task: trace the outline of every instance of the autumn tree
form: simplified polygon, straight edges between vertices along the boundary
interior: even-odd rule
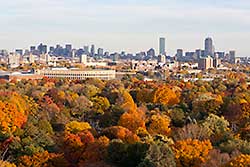
[[[176,167],[175,158],[174,154],[171,148],[168,144],[161,142],[151,142],[149,148],[147,151],[145,158],[138,166],[139,167]]]
[[[69,166],[69,163],[63,158],[61,154],[48,153],[47,151],[43,151],[45,152],[40,152],[35,154],[31,156],[27,156],[27,155],[20,157],[18,161],[19,161],[18,166],[22,167],[26,167],[30,166],[35,167],[65,167]]]
[[[171,106],[179,103],[180,100],[179,99],[178,95],[174,90],[169,87],[170,86],[164,85],[166,86],[162,86],[158,88],[154,91],[153,98],[153,102],[156,103],[165,105],[169,105]]]
[[[108,161],[115,165],[121,166],[124,167],[131,166],[136,166],[144,159],[146,155],[146,151],[148,150],[148,145],[144,143],[136,143],[130,144],[124,143],[120,140],[112,140],[108,148],[108,158],[107,156]]]
[[[110,106],[109,100],[105,97],[100,96],[96,96],[96,97],[91,98],[92,103],[93,103],[92,107],[93,111],[97,114],[102,114],[100,115],[104,114],[104,113]]]
[[[107,136],[110,140],[115,139],[119,139],[123,141],[123,142],[130,143],[134,143],[139,141],[140,140],[138,136],[126,128],[119,126],[114,126],[110,127],[103,129],[102,134],[103,135]]]
[[[153,115],[150,120],[150,123],[148,129],[149,133],[153,135],[160,134],[165,135],[169,135],[169,134],[171,130],[169,126],[170,126],[170,120],[171,122],[170,118],[164,115],[157,114],[159,115]]]
[[[145,122],[145,113],[144,115],[143,111],[139,110],[137,111],[132,111],[124,113],[120,118],[120,121],[119,119],[118,125],[122,126],[123,127],[127,128],[133,132],[134,133],[136,132],[138,128],[141,128],[146,129]]]
[[[250,165],[250,155],[244,154],[242,154],[240,155],[229,162],[224,166],[226,167],[249,167]]]
[[[97,139],[91,144],[87,146],[85,150],[81,156],[79,164],[79,166],[88,166],[92,164],[94,164],[98,162],[102,162],[106,159],[108,152],[107,154],[107,149],[109,145],[109,141],[110,142],[108,138],[104,136],[102,136]]]
[[[13,163],[7,162],[9,161],[4,161],[0,160],[0,167],[15,167],[17,166]]]
[[[188,140],[178,141],[174,144],[173,148],[175,155],[176,159],[177,167],[193,167],[198,166],[202,163],[206,162],[208,157],[209,152],[212,148],[212,146],[209,140],[201,141],[194,139],[195,140],[190,139],[186,139]]]

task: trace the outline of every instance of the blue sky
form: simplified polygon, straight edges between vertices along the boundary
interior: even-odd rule
[[[182,48],[186,51],[198,48],[203,48],[203,41],[205,37],[210,36],[214,39],[216,50],[226,50],[235,49],[239,56],[250,56],[250,50],[248,45],[250,44],[250,0],[164,0],[74,0],[0,0],[0,48],[5,48],[11,50],[15,48],[27,48],[31,44],[36,45],[42,42],[52,45],[58,44],[72,43],[76,47],[81,47],[84,45],[95,43],[98,47],[102,47],[110,51],[119,51],[124,50],[128,52],[139,52],[154,47],[158,52],[158,38],[161,36],[166,37],[168,53],[174,54],[177,48]]]

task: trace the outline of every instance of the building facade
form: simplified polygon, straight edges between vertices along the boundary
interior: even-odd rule
[[[204,57],[203,59],[203,57],[199,59],[198,65],[198,69],[201,70],[206,70],[212,68],[213,68],[213,64],[214,64],[213,60],[209,55],[208,57]]]
[[[160,38],[159,41],[159,54],[161,55],[165,54],[164,55],[166,54],[165,45],[165,38]]]
[[[111,80],[116,78],[116,71],[114,70],[78,70],[60,69],[47,69],[43,70],[38,70],[37,69],[36,74],[44,76],[50,78],[65,78],[73,80],[84,80],[88,78],[95,78],[103,80]]]
[[[209,37],[205,39],[205,56],[209,56],[213,57],[214,55],[214,49],[213,42],[212,38]]]

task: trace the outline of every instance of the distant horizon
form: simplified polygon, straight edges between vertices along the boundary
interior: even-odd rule
[[[159,56],[159,39],[161,38],[165,38],[167,43],[167,39],[163,36],[159,36],[157,40],[158,40],[157,47],[150,47],[143,50],[133,51],[130,52],[125,49],[117,50],[110,50],[104,47],[101,47],[97,45],[94,43],[90,43],[76,46],[73,42],[67,42],[50,44],[43,42],[38,42],[35,44],[30,44],[29,46],[25,47],[19,47],[11,49],[1,48],[0,49],[1,50],[5,50],[5,49],[9,52],[15,52],[16,49],[22,49],[24,52],[27,48],[27,50],[30,50],[30,46],[35,46],[37,50],[38,45],[42,43],[42,44],[47,45],[47,49],[49,53],[49,47],[54,46],[52,47],[56,47],[56,45],[59,45],[65,48],[65,45],[70,44],[72,45],[72,49],[85,49],[82,47],[87,46],[89,46],[89,51],[91,47],[91,45],[95,45],[95,51],[97,54],[97,49],[100,48],[104,49],[104,52],[115,53],[120,53],[124,51],[125,53],[134,54],[142,52],[146,52],[150,49],[153,48],[155,51],[157,56],[158,54]],[[196,49],[199,49],[204,50],[204,44],[205,38],[212,38],[213,42],[214,45],[215,43],[213,37],[209,36],[203,38],[203,45],[201,48],[197,47],[192,50],[185,50],[185,49],[180,47],[175,49],[175,52],[173,53],[169,53],[167,48],[166,50],[166,55],[169,56],[175,56],[177,49],[183,49],[184,56],[185,56],[185,52],[195,52]],[[216,49],[215,48],[215,52],[223,52],[227,53],[232,50],[236,52],[236,56],[239,57],[249,57],[250,55],[248,56],[237,55],[237,50],[233,49],[220,50]],[[165,45],[167,46],[167,44]]]
[[[121,2],[110,0],[73,0],[69,1],[65,0],[19,0],[5,1],[1,0],[3,5],[0,6],[0,25],[1,29],[0,34],[0,49],[6,49],[9,51],[13,51],[18,48],[23,49],[28,49],[30,45],[37,45],[40,43],[51,45],[71,43],[75,47],[81,47],[93,44],[110,52],[116,52],[125,51],[129,53],[135,53],[153,48],[159,53],[158,43],[159,37],[166,37],[166,50],[168,54],[174,55],[177,49],[181,48],[185,51],[191,51],[204,48],[204,39],[212,36],[216,51],[224,51],[235,50],[237,56],[243,57],[250,56],[250,51],[249,47],[250,39],[250,0],[208,0],[204,2],[196,0],[184,1],[186,0],[178,0],[174,2],[170,0],[125,0]]]

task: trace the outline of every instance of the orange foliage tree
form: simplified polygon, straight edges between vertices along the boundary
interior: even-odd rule
[[[81,122],[73,121],[67,124],[66,125],[66,126],[63,144],[63,148],[62,148],[68,161],[74,164],[77,164],[79,161],[81,156],[89,144],[91,144],[95,141],[94,137],[90,131],[91,127],[87,122]]]
[[[29,106],[27,102],[27,98],[25,96],[24,98],[14,92],[0,92],[0,133],[5,134],[12,134],[17,128],[21,128],[22,125],[27,121],[27,117]]]
[[[121,139],[123,142],[132,143],[138,142],[140,139],[138,136],[126,128],[119,126],[113,126],[111,127],[105,128],[102,133],[103,135],[107,136],[110,140],[115,139]]]
[[[194,139],[195,140],[189,139],[186,140],[178,141],[174,144],[173,149],[173,150],[175,153],[175,155],[177,163],[177,167],[194,167],[198,166],[202,163],[206,162],[210,150],[212,150],[212,146],[210,141],[209,140],[201,141]]]
[[[97,139],[91,144],[87,146],[86,150],[84,152],[81,157],[81,159],[78,165],[81,166],[89,166],[91,164],[95,164],[95,163],[104,161],[107,155],[107,148],[109,145],[109,139],[106,137],[104,136],[102,136]]]
[[[178,104],[180,100],[177,93],[168,86],[164,85],[166,86],[162,86],[158,88],[154,91],[153,98],[153,102],[156,103],[162,104],[165,105],[171,105]]]
[[[123,127],[127,128],[133,132],[133,134],[134,132],[135,134],[139,127],[140,128],[146,129],[145,124],[145,115],[143,111],[137,110],[139,111],[133,111],[124,113],[120,118],[120,121],[119,119],[118,125],[122,126]]]
[[[41,166],[46,167],[54,167],[58,166],[63,167],[69,166],[68,162],[64,159],[62,154],[59,154],[49,153],[46,151],[38,153],[37,153],[31,156],[28,156],[26,155],[19,158],[19,162],[18,166],[21,167],[41,167]]]

